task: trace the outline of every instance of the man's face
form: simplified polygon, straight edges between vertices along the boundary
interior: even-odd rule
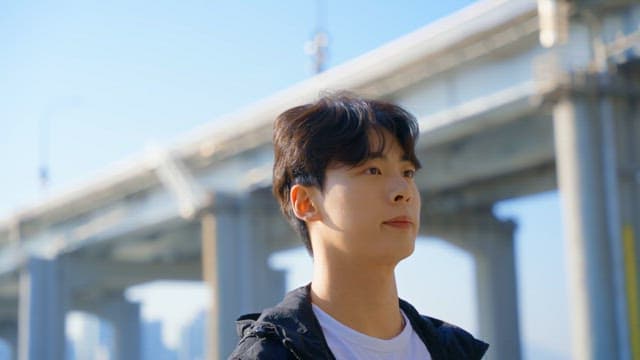
[[[324,191],[318,195],[317,206],[322,216],[322,221],[310,223],[315,238],[323,244],[313,243],[314,249],[321,245],[327,252],[329,256],[336,256],[357,263],[370,263],[394,265],[413,252],[420,221],[420,196],[413,178],[415,167],[410,161],[406,160],[402,149],[395,138],[385,130],[385,148],[381,157],[367,160],[365,163],[353,168],[339,165],[329,167],[326,172]],[[376,149],[377,136],[370,136],[371,145]]]

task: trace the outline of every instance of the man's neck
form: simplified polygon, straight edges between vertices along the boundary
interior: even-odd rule
[[[311,287],[311,296],[312,302],[341,323],[359,332],[376,338],[387,339],[393,338],[401,332],[403,327],[403,319],[400,311],[394,272],[394,267],[379,267],[348,264],[326,263],[319,259],[314,259],[314,272]]]

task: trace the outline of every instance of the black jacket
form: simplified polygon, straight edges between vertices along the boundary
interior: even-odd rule
[[[273,359],[335,359],[327,344],[319,324],[313,312],[309,292],[311,287],[307,286],[299,288],[288,293],[280,304],[261,313],[249,314],[241,317],[236,321],[237,330],[240,340],[236,348],[229,358],[234,360]],[[488,348],[488,344],[478,340],[462,329],[434,318],[420,315],[413,306],[400,299],[400,306],[408,318],[413,328],[426,346],[433,360],[456,359],[480,359]]]

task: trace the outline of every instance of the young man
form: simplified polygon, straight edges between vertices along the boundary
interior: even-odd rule
[[[413,252],[420,221],[420,194],[414,181],[414,174],[420,167],[414,148],[419,132],[417,123],[413,116],[398,106],[386,102],[362,99],[348,94],[338,94],[322,97],[316,102],[288,109],[276,119],[274,127],[275,163],[273,173],[273,190],[284,214],[298,232],[313,259],[313,278],[310,284],[288,293],[280,304],[259,314],[245,315],[238,320],[237,327],[241,339],[230,359],[480,359],[489,347],[461,329],[436,319],[420,315],[410,304],[398,298],[394,271],[397,264]]]

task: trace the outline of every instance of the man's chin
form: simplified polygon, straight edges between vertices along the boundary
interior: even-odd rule
[[[415,241],[410,244],[406,244],[406,247],[396,247],[386,252],[380,256],[382,262],[388,265],[396,266],[398,263],[412,255],[415,249]]]

